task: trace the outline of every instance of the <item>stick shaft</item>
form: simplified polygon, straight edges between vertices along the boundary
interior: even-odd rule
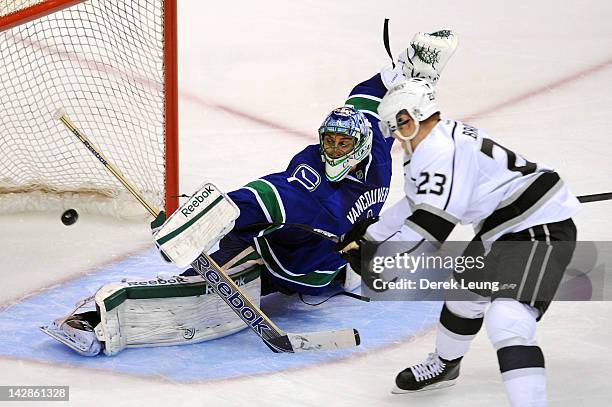
[[[65,114],[60,114],[58,118],[86,147],[115,177],[145,208],[153,217],[158,217],[159,211],[149,203],[113,164],[109,162],[99,149],[89,141],[89,139],[82,133],[76,127]]]
[[[602,193],[586,195],[579,196],[577,197],[580,202],[583,203],[593,202],[607,200],[611,200],[612,198],[612,192],[608,192],[606,193]]]

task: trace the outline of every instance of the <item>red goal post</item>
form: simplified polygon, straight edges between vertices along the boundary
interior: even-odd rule
[[[52,115],[59,108],[64,109],[81,129],[118,165],[151,202],[171,213],[178,206],[178,104],[176,0],[3,0],[0,5],[0,78],[0,211],[41,210],[71,207],[123,216],[137,216],[142,212],[124,192],[116,180],[107,176]]]

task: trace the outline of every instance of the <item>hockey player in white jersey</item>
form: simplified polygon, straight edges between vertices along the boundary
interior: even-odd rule
[[[482,130],[458,121],[441,118],[433,86],[421,79],[409,79],[389,90],[378,107],[383,133],[393,135],[404,147],[405,197],[382,214],[379,221],[368,226],[358,225],[340,243],[354,269],[360,269],[360,242],[402,241],[404,246],[416,246],[425,240],[438,246],[445,241],[457,223],[474,225],[476,236],[468,248],[486,253],[487,273],[494,273],[495,278],[506,283],[497,292],[478,291],[473,301],[446,301],[441,312],[437,333],[436,350],[423,362],[405,369],[397,375],[394,393],[403,393],[450,386],[458,378],[461,359],[468,351],[471,341],[484,323],[490,340],[496,350],[500,369],[508,396],[513,406],[542,406],[546,404],[544,357],[535,340],[536,322],[543,316],[558,285],[562,274],[571,258],[576,238],[576,228],[571,218],[581,206],[554,170],[547,166],[529,161],[494,141]],[[526,249],[508,251],[505,245],[508,241],[528,243]],[[469,280],[475,276],[455,274],[453,278]]]

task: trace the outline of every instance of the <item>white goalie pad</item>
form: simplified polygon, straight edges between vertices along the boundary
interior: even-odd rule
[[[100,316],[101,321],[95,328],[96,337],[104,344],[104,354],[111,356],[126,348],[137,347],[166,346],[193,343],[224,337],[246,328],[245,324],[212,289],[200,276],[174,276],[166,279],[159,278],[146,281],[127,281],[104,286],[96,293],[95,300]],[[252,266],[230,276],[258,306],[260,302],[261,282],[259,276],[259,263]]]
[[[193,261],[203,252],[207,251],[233,228],[235,219],[241,214],[238,208],[231,199],[211,183],[205,183],[199,190],[190,197],[187,202],[175,211],[154,234],[154,238],[157,245],[169,259],[179,267],[185,267]]]

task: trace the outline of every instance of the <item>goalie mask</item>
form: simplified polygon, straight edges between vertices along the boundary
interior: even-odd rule
[[[392,136],[401,141],[403,146],[408,149],[407,153],[411,153],[410,141],[418,134],[420,123],[439,111],[437,108],[435,91],[432,85],[426,80],[419,78],[411,78],[402,82],[390,89],[379,104],[378,111],[380,118],[379,126],[382,133],[385,137]],[[405,136],[400,133],[399,128],[405,122],[398,122],[398,115],[403,113],[408,114],[414,121],[415,129],[410,136]]]
[[[344,106],[333,110],[325,119],[319,129],[320,149],[322,160],[325,164],[325,171],[327,179],[333,182],[337,182],[345,178],[351,168],[369,156],[372,146],[372,131],[370,123],[362,113],[352,107]]]

